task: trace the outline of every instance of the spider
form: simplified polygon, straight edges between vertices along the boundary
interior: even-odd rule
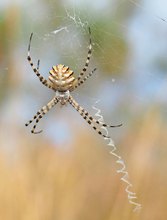
[[[92,52],[92,48],[91,31],[89,26],[89,47],[86,62],[84,67],[76,79],[74,76],[74,72],[67,66],[60,64],[53,66],[52,68],[49,72],[50,75],[47,80],[40,74],[39,70],[40,60],[38,60],[37,65],[37,67],[34,66],[30,53],[31,41],[32,41],[33,33],[31,33],[28,48],[28,54],[27,59],[34,72],[41,82],[42,84],[51,89],[55,92],[55,96],[53,97],[51,101],[49,101],[47,105],[43,106],[33,117],[33,118],[26,123],[25,126],[27,126],[33,122],[35,120],[34,126],[33,127],[31,131],[33,134],[37,134],[42,132],[42,130],[38,131],[35,131],[38,123],[47,112],[58,103],[59,103],[63,106],[69,103],[75,110],[79,112],[79,113],[93,129],[97,131],[97,133],[105,138],[110,138],[104,134],[103,133],[101,129],[104,127],[119,127],[123,124],[113,125],[107,125],[107,124],[95,119],[82,107],[77,103],[71,95],[71,92],[74,90],[86,81],[96,70],[96,68],[95,68],[88,74],[86,74]]]

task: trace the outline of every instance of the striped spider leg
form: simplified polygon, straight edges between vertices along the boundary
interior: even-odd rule
[[[31,131],[31,133],[37,134],[42,132],[42,130],[38,131],[35,131],[36,127],[38,123],[47,112],[58,103],[58,100],[55,96],[47,105],[42,107],[34,116],[33,119],[30,120],[24,125],[27,126],[33,122],[35,119],[35,123]]]
[[[83,78],[79,80],[75,86],[75,89],[82,84],[91,76],[92,76],[92,75],[96,70],[96,68],[94,68],[90,73]]]
[[[39,72],[40,60],[38,60],[37,65],[37,69]]]
[[[87,57],[84,68],[83,68],[81,72],[77,78],[77,84],[75,85],[75,89],[82,84],[91,76],[92,76],[92,75],[96,70],[96,68],[93,69],[89,74],[84,77],[85,74],[89,65],[90,60],[92,53],[92,46],[91,33],[90,26],[89,28],[89,45]]]
[[[28,54],[27,59],[34,72],[41,82],[42,84],[49,88],[53,88],[52,87],[49,81],[44,78],[40,73],[39,70],[39,66],[40,60],[38,60],[37,67],[37,68],[34,66],[30,53],[31,42],[33,34],[34,33],[31,33],[28,47]]]
[[[85,65],[81,72],[76,79],[74,76],[74,72],[67,66],[60,64],[53,66],[51,70],[49,72],[50,76],[49,74],[48,80],[44,79],[39,72],[40,59],[39,61],[38,59],[37,66],[38,67],[35,67],[32,61],[30,54],[30,47],[32,38],[32,34],[31,33],[28,49],[28,56],[27,58],[34,72],[39,78],[42,83],[43,84],[47,87],[50,88],[55,91],[55,95],[53,99],[45,106],[40,109],[34,116],[34,117],[25,124],[27,126],[33,122],[35,119],[35,122],[31,132],[35,134],[42,132],[42,130],[38,131],[35,131],[37,125],[40,120],[48,111],[58,103],[62,106],[65,106],[68,102],[76,111],[80,112],[79,113],[93,129],[97,131],[97,133],[105,138],[109,138],[107,135],[103,134],[102,130],[101,129],[105,127],[119,127],[123,124],[115,125],[108,125],[100,121],[95,119],[83,108],[75,101],[71,95],[71,92],[76,89],[76,88],[82,84],[95,72],[96,68],[88,74],[86,74],[87,69],[89,64],[92,51],[91,32],[89,27],[90,44],[89,45],[88,53]]]
[[[100,129],[103,127],[118,127],[122,126],[122,124],[114,125],[108,125],[95,119],[82,107],[76,102],[72,96],[69,96],[68,102],[75,108],[75,110],[79,112],[79,113],[88,124],[90,124],[93,129],[97,131],[97,133],[105,138],[109,138],[108,136],[104,135]]]

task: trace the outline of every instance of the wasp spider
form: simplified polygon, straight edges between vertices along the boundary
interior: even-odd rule
[[[93,129],[97,131],[99,135],[104,136],[102,137],[107,138],[109,137],[104,134],[103,135],[102,128],[105,127],[118,127],[122,125],[123,124],[115,125],[108,125],[99,121],[95,119],[83,108],[77,103],[71,95],[71,92],[81,85],[82,84],[95,72],[96,68],[95,68],[88,74],[86,74],[87,69],[89,64],[92,51],[91,32],[89,27],[89,38],[90,36],[88,53],[85,65],[81,72],[76,79],[74,76],[74,72],[67,67],[67,66],[60,64],[53,66],[49,73],[50,75],[47,81],[39,72],[39,66],[40,62],[38,59],[37,67],[34,66],[32,59],[30,55],[30,49],[33,33],[31,34],[28,47],[28,54],[27,59],[31,66],[34,72],[37,76],[41,82],[42,84],[51,89],[55,92],[55,95],[51,101],[46,105],[41,108],[34,116],[34,117],[25,124],[27,126],[33,122],[35,119],[35,122],[31,132],[35,134],[42,132],[42,130],[38,131],[35,131],[36,127],[38,123],[47,112],[59,102],[62,106],[68,103],[73,106],[75,110],[79,112],[79,113]]]

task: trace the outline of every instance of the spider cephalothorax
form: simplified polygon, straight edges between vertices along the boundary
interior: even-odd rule
[[[43,84],[47,87],[55,91],[55,95],[53,99],[45,106],[40,109],[34,116],[32,120],[25,124],[27,126],[35,120],[35,123],[31,132],[35,134],[42,132],[42,131],[35,132],[37,131],[35,131],[37,124],[42,117],[54,106],[58,103],[62,105],[64,105],[68,103],[72,105],[79,113],[87,122],[95,130],[101,135],[106,138],[108,138],[109,137],[102,133],[102,127],[118,127],[122,125],[123,124],[115,125],[108,125],[99,121],[95,119],[83,108],[77,103],[71,95],[70,92],[71,92],[86,81],[95,71],[96,69],[95,67],[90,73],[86,75],[86,73],[89,63],[92,52],[91,34],[90,27],[89,29],[90,42],[89,46],[88,53],[85,65],[81,72],[76,79],[74,76],[74,72],[67,66],[60,64],[53,66],[51,70],[49,71],[50,77],[49,75],[49,80],[43,79],[45,78],[41,75],[39,71],[39,66],[40,62],[38,59],[37,67],[35,67],[32,61],[30,54],[30,47],[33,34],[31,34],[28,49],[28,56],[27,58],[34,72],[42,83]]]

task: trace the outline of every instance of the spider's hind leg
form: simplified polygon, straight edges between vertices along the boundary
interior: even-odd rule
[[[91,33],[90,26],[89,29],[89,45],[87,57],[84,68],[82,70],[77,79],[78,79],[79,82],[81,78],[84,74],[85,74],[89,65],[91,54],[92,56],[92,46]]]
[[[86,61],[84,67],[80,73],[77,78],[77,82],[78,82],[76,86],[73,88],[76,88],[83,83],[93,74],[96,69],[96,68],[90,73],[86,76],[84,78],[84,76],[86,73],[87,69],[89,65],[90,60],[92,53],[92,46],[91,33],[90,26],[89,29],[89,45]]]
[[[34,72],[41,82],[42,84],[49,88],[53,89],[52,86],[48,80],[47,80],[40,74],[39,69],[39,61],[38,59],[37,68],[34,66],[30,53],[31,43],[33,35],[33,33],[31,33],[29,41],[28,50],[27,59]]]
[[[91,76],[92,76],[92,75],[96,70],[96,68],[94,68],[90,73],[83,78],[79,80],[77,80],[77,83],[74,88],[75,89],[82,84]]]

